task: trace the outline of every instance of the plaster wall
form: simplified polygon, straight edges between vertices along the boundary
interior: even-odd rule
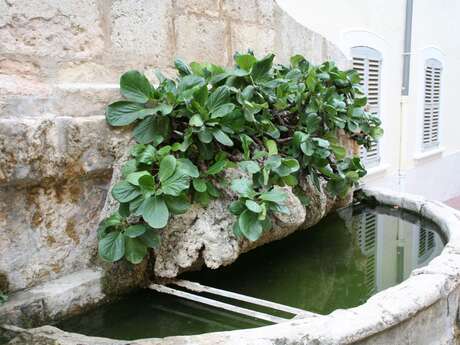
[[[306,24],[339,46],[349,57],[351,46],[367,46],[379,50],[383,55],[381,89],[381,113],[385,135],[381,142],[382,158],[380,166],[370,169],[366,181],[368,186],[384,186],[397,190],[420,194],[429,198],[443,201],[460,194],[460,185],[456,173],[460,164],[460,141],[457,134],[460,123],[457,104],[457,95],[460,90],[457,79],[460,74],[460,45],[457,36],[460,31],[460,4],[454,0],[439,1],[423,0],[414,1],[410,78],[409,93],[408,97],[401,98],[402,71],[402,60],[405,18],[405,1],[393,0],[383,0],[371,1],[361,0],[343,1],[335,0],[311,1],[279,0],[280,6],[301,23]],[[441,94],[441,143],[437,150],[423,152],[421,146],[421,134],[423,110],[424,65],[427,58],[436,58],[443,63]]]

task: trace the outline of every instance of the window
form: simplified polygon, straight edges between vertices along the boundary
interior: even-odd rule
[[[353,67],[359,74],[361,78],[361,84],[368,99],[368,111],[376,116],[380,116],[380,92],[381,70],[382,59],[381,55],[377,50],[367,47],[360,47],[351,48]],[[378,166],[380,163],[380,148],[378,143],[373,143],[369,149],[361,148],[361,158],[367,168]]]
[[[425,151],[439,146],[439,127],[440,105],[440,96],[441,76],[442,66],[439,60],[435,59],[428,59],[425,64],[424,83],[424,96],[423,119],[422,149]]]

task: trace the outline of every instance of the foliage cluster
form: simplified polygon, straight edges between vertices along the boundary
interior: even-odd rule
[[[102,222],[98,230],[100,255],[109,262],[124,258],[135,264],[141,262],[149,248],[156,248],[160,239],[160,229],[166,227],[171,216],[184,213],[195,202],[205,206],[214,198],[218,198],[222,190],[229,188],[239,197],[230,205],[230,210],[237,218],[234,228],[235,234],[254,241],[271,228],[270,217],[274,212],[289,212],[283,204],[287,196],[280,187],[289,185],[307,206],[308,200],[299,186],[299,180],[308,179],[319,189],[321,177],[327,181],[327,192],[343,197],[365,172],[359,158],[350,156],[338,140],[341,132],[367,147],[382,135],[379,119],[365,110],[367,100],[361,89],[359,75],[353,70],[342,71],[332,61],[315,66],[299,55],[291,57],[289,66],[275,65],[273,53],[258,60],[252,53],[234,55],[235,65],[232,69],[211,64],[187,63],[180,60],[175,61],[178,77],[171,80],[156,70],[159,85],[153,86],[141,72],[130,71],[122,75],[119,83],[124,99],[108,105],[107,120],[111,126],[132,126],[136,143],[131,150],[131,157],[122,168],[123,179],[112,188],[112,196],[120,202],[119,211]],[[239,168],[249,176],[226,181],[225,169]]]

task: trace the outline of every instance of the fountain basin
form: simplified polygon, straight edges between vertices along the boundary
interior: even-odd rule
[[[427,266],[416,269],[411,273],[408,279],[397,285],[376,293],[362,305],[346,309],[338,309],[326,315],[319,314],[263,327],[194,335],[129,341],[121,341],[99,338],[92,338],[62,331],[48,326],[34,329],[20,335],[22,343],[13,341],[12,344],[34,344],[31,339],[44,337],[55,340],[60,344],[201,344],[364,344],[455,344],[457,331],[457,314],[459,305],[460,287],[460,216],[458,212],[438,202],[427,201],[417,196],[374,189],[365,189],[363,194],[374,199],[380,204],[401,208],[431,220],[438,226],[447,243],[440,255],[433,259]]]

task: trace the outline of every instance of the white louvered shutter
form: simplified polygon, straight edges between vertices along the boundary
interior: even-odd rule
[[[380,116],[380,93],[381,63],[382,63],[381,54],[377,51],[368,47],[352,47],[353,67],[359,74],[361,78],[361,84],[368,99],[368,111],[376,116]],[[378,143],[373,143],[369,149],[361,148],[360,156],[367,168],[380,165],[380,148]]]
[[[435,240],[434,236],[435,236],[433,231],[426,229],[422,227],[419,231],[418,252],[418,263],[420,264],[426,261],[431,255],[435,247]]]
[[[440,97],[441,77],[442,65],[437,59],[428,59],[425,67],[424,94],[423,130],[422,145],[423,150],[427,150],[439,146],[439,137]]]
[[[357,217],[356,222],[357,239],[361,250],[361,253],[366,256],[365,278],[365,282],[368,295],[369,296],[373,295],[376,291],[377,287],[376,282],[376,256],[377,246],[376,242],[377,238],[377,215],[370,213],[363,213]]]

